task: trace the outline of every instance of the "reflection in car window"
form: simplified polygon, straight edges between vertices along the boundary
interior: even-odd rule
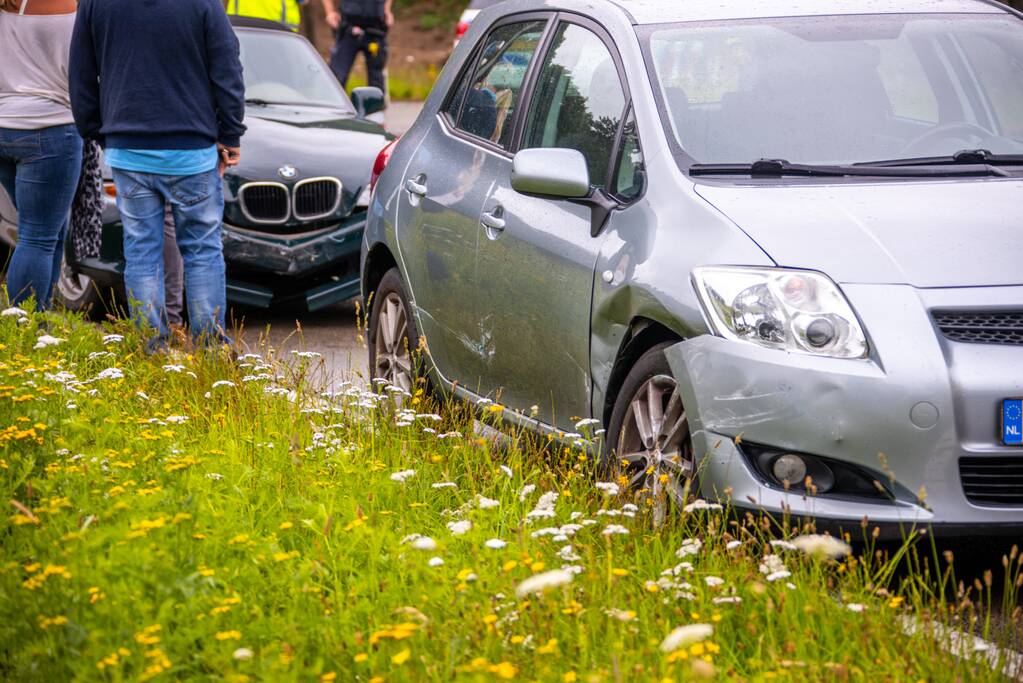
[[[314,48],[304,40],[290,33],[278,31],[254,30],[238,30],[246,99],[261,100],[272,103],[321,105],[341,108],[354,113],[354,109],[335,78]]]
[[[894,158],[950,156],[963,149],[986,149],[997,154],[1023,154],[1023,22],[1005,15],[857,15],[775,18],[681,24],[649,28],[648,52],[667,111],[666,126],[691,158],[703,163],[748,163],[763,158],[784,159],[796,164],[844,164]]]
[[[601,188],[605,186],[612,150],[625,105],[625,98],[613,57],[602,41],[590,31],[577,25],[565,23],[560,26],[542,68],[532,101],[523,148],[569,148],[579,150],[586,159],[592,185]]]
[[[614,182],[610,192],[616,197],[625,202],[629,202],[639,197],[642,192],[645,180],[645,165],[640,145],[634,117],[631,111],[622,130],[622,134]]]
[[[511,142],[513,117],[528,67],[542,36],[546,21],[532,21],[505,25],[494,30],[485,40],[475,68],[466,73],[457,85],[447,111],[457,128],[472,135],[485,139],[507,148]]]

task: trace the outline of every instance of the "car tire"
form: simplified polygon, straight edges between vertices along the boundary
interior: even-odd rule
[[[420,388],[429,390],[424,355],[421,351],[420,336],[399,270],[393,268],[386,272],[373,294],[368,330],[369,370],[372,379],[382,379],[411,393]]]
[[[678,388],[664,353],[673,342],[658,344],[643,354],[628,372],[618,393],[608,427],[604,461],[606,468],[616,479],[625,476],[631,493],[641,498],[653,508],[655,524],[663,523],[671,507],[682,508],[693,492],[697,491],[695,461],[688,421]]]
[[[52,296],[58,302],[67,310],[82,313],[87,317],[94,320],[100,319],[106,311],[102,290],[89,276],[79,272],[75,272],[69,263],[66,254],[61,263],[61,269]]]

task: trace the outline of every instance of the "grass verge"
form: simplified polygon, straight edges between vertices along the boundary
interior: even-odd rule
[[[136,332],[124,322],[99,329],[74,317],[9,314],[0,317],[0,486],[8,512],[0,518],[0,677],[17,681],[206,679],[296,681],[495,680],[593,681],[707,679],[900,680],[998,680],[1003,657],[991,663],[970,648],[954,657],[938,628],[907,628],[908,623],[999,636],[982,615],[992,587],[958,587],[947,566],[910,541],[890,559],[872,554],[837,560],[801,552],[774,537],[764,520],[729,520],[724,510],[694,508],[654,531],[648,508],[600,481],[591,458],[579,451],[530,446],[499,448],[475,435],[470,417],[451,405],[439,416],[423,397],[349,387],[326,397],[307,390],[316,357],[244,357],[236,364],[205,354],[174,360],[145,358]],[[1004,598],[1010,614],[1016,599],[1020,559],[1006,558]],[[892,580],[896,561],[913,567],[897,587]],[[486,419],[499,422],[502,408],[493,405]]]

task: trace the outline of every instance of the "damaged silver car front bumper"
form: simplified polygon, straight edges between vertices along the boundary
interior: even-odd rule
[[[1023,394],[1023,347],[959,344],[944,339],[934,326],[929,310],[969,304],[969,295],[960,290],[917,290],[909,286],[849,285],[842,287],[871,334],[872,357],[864,360],[845,360],[783,352],[711,336],[698,337],[667,348],[666,357],[680,386],[699,463],[702,495],[728,501],[737,507],[843,523],[844,530],[858,530],[862,520],[907,530],[915,525],[972,528],[1023,532],[1023,507],[977,505],[966,498],[960,474],[960,459],[1013,455],[1023,458],[1023,451],[1000,445],[995,408],[1002,397]],[[752,455],[758,448],[802,454],[851,465],[872,474],[890,490],[890,496],[867,497],[788,490],[758,468]],[[1023,287],[989,288],[984,293],[986,305],[1023,303]]]

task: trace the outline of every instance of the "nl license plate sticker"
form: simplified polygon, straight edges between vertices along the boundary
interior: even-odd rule
[[[1002,440],[1004,445],[1011,446],[1023,446],[1023,399],[1005,399],[1002,404]]]

